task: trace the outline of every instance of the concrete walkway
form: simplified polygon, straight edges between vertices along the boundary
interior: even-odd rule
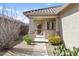
[[[32,55],[34,55],[37,56],[35,55],[40,56],[47,56],[48,55],[46,45],[46,41],[47,43],[46,39],[41,37],[42,38],[35,38],[34,42],[36,45],[34,47]],[[40,52],[35,52],[38,51]]]
[[[48,56],[46,45],[46,41],[45,43],[44,41],[47,40],[42,37],[41,38],[39,37],[37,38],[35,38],[34,43],[33,41],[32,45],[26,45],[25,42],[21,42],[21,43],[17,45],[13,48],[4,54],[5,57],[5,55],[8,56]],[[43,40],[43,43],[42,41]],[[40,41],[41,41],[41,42],[40,43]]]

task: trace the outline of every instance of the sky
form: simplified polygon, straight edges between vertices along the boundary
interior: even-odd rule
[[[36,9],[44,8],[56,6],[61,6],[65,3],[0,3],[0,13],[1,15],[3,8],[4,10],[4,14],[14,18],[18,18],[16,19],[19,20],[25,23],[29,23],[29,19],[25,16],[23,14],[24,10],[25,11]]]

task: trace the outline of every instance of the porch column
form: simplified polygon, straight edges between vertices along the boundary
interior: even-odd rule
[[[60,19],[56,18],[56,33],[59,34],[59,20]]]
[[[30,21],[29,30],[29,34],[34,40],[35,34],[35,28],[34,19],[31,18]]]
[[[45,18],[45,22],[44,27],[45,25],[44,29],[47,30],[47,22]]]

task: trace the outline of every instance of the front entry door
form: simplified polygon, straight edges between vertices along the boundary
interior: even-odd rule
[[[42,30],[42,24],[38,24],[37,27],[37,35],[43,35]]]

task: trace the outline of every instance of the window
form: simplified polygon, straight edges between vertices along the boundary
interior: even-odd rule
[[[50,28],[50,22],[47,22],[47,30],[51,29]]]
[[[54,22],[52,22],[52,28],[50,29],[54,30]]]
[[[47,23],[47,30],[54,30],[54,21],[50,21],[48,22]]]

